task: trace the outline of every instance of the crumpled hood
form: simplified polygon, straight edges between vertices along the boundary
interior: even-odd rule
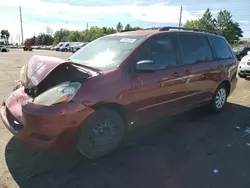
[[[20,81],[22,85],[26,88],[30,88],[29,89],[36,86],[53,70],[59,65],[65,63],[70,63],[62,59],[53,57],[35,55],[30,58],[29,62],[22,67],[20,75]]]

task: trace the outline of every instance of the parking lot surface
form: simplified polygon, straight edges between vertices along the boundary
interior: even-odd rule
[[[73,187],[96,188],[174,188],[250,188],[250,135],[244,135],[244,130],[250,127],[250,80],[239,79],[236,90],[229,98],[227,108],[221,114],[212,114],[204,107],[159,121],[152,124],[141,127],[130,134],[119,149],[107,157],[96,161],[91,161],[84,158],[75,150],[63,152],[45,152],[30,147],[15,139],[0,122],[0,187],[42,188],[47,187],[52,188]],[[11,91],[19,77],[20,68],[34,54],[66,58],[71,54],[51,51],[38,51],[26,52],[19,50],[10,50],[10,53],[0,53],[0,100],[4,99]]]

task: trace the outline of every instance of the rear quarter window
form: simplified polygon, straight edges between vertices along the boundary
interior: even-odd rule
[[[228,44],[224,38],[220,37],[218,37],[210,36],[211,41],[212,45],[213,48],[216,56],[216,59],[228,59],[233,58],[233,55],[231,50]]]

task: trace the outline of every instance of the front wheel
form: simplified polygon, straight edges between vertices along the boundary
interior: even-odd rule
[[[95,159],[100,158],[109,154],[115,150],[119,145],[123,139],[125,131],[125,124],[121,116],[113,110],[105,108],[100,108],[102,109],[97,110],[82,127],[81,131],[79,133],[76,147],[81,154],[90,159]]]
[[[225,84],[221,84],[216,90],[214,94],[211,102],[212,110],[215,112],[219,112],[224,108],[226,103],[227,103],[228,91],[228,89]]]

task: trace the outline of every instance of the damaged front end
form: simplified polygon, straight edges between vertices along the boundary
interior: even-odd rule
[[[33,56],[29,62],[21,69],[20,81],[11,94],[4,101],[0,109],[0,118],[10,132],[14,134],[19,139],[24,141],[29,144],[45,149],[58,148],[67,148],[73,145],[76,137],[75,136],[79,130],[82,124],[94,111],[94,110],[78,102],[72,102],[72,100],[84,82],[98,75],[98,71],[95,71],[70,62],[66,62],[60,59],[41,56]]]
[[[24,91],[31,97],[34,98],[51,88],[65,82],[77,82],[82,83],[91,78],[99,74],[98,72],[90,69],[87,69],[76,64],[70,62],[66,62],[63,60],[58,58],[43,56],[33,56],[27,64],[22,67],[20,74],[20,81],[14,89],[15,90],[21,87],[24,87]]]

